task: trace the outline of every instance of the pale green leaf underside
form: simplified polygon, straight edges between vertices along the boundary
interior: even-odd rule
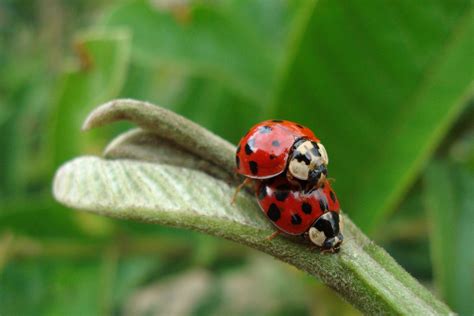
[[[269,242],[263,239],[274,231],[250,195],[240,194],[235,207],[230,205],[230,199],[235,188],[200,171],[180,167],[127,160],[109,161],[94,157],[82,157],[69,162],[58,171],[54,185],[55,197],[67,206],[112,217],[189,228],[243,243],[264,251],[320,277],[340,291],[351,301],[365,297],[366,303],[371,303],[370,310],[395,311],[408,313],[435,312],[435,307],[418,298],[416,293],[395,276],[388,273],[364,248],[376,247],[366,239],[357,235],[361,233],[350,224],[345,233],[347,240],[340,254],[334,255],[323,255],[306,245],[296,243],[288,239],[282,238]],[[404,306],[392,302],[413,301],[415,297],[416,305]],[[378,300],[375,295],[383,295],[382,299]],[[363,310],[370,306],[357,306]]]
[[[193,217],[204,217],[219,222],[233,223],[267,231],[271,233],[271,226],[266,220],[254,202],[252,197],[246,194],[240,194],[238,198],[238,208],[232,206],[230,202],[234,188],[204,173],[199,171],[181,167],[126,160],[107,161],[96,157],[82,157],[72,161],[61,168],[57,175],[54,188],[56,198],[72,207],[88,210],[95,210],[106,215],[144,221],[161,222],[182,226],[186,222]],[[192,222],[183,226],[193,226]]]
[[[238,181],[236,175],[228,172],[220,168],[217,168],[215,164],[194,155],[185,149],[174,144],[171,141],[164,139],[155,133],[140,129],[134,129],[122,134],[112,141],[107,147],[104,152],[104,156],[109,159],[129,159],[184,167],[203,171],[219,179],[234,182]]]
[[[146,103],[130,100],[117,100],[98,108],[88,119],[85,127],[91,127],[121,119],[129,119],[148,131],[135,130],[120,136],[109,145],[106,151],[106,157],[125,159],[109,160],[93,157],[78,158],[62,166],[57,173],[54,182],[54,193],[57,200],[70,207],[112,217],[187,228],[221,237],[256,248],[315,276],[334,289],[347,300],[363,311],[378,314],[449,314],[449,309],[435,298],[405,271],[386,253],[367,238],[345,217],[345,241],[339,254],[323,254],[297,238],[278,237],[271,241],[264,239],[275,230],[260,210],[252,195],[241,192],[234,206],[229,203],[235,188],[232,181],[226,181],[225,174],[231,172],[227,166],[232,165],[234,149],[230,146],[222,146],[222,139],[170,112]],[[207,151],[197,155],[193,151],[194,145],[206,143]],[[223,176],[211,176],[207,171],[209,167],[221,170]],[[176,122],[186,124],[187,128],[175,130]],[[138,147],[149,148],[155,146],[156,150],[134,151]],[[176,155],[176,160],[170,159],[170,155]]]

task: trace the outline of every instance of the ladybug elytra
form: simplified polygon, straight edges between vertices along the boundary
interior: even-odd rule
[[[320,187],[309,192],[294,190],[285,178],[282,176],[268,180],[263,180],[257,184],[256,194],[259,206],[264,213],[279,230],[287,234],[294,235],[306,235],[315,244],[325,250],[338,249],[343,240],[341,228],[340,206],[337,197],[328,182]]]
[[[265,179],[273,177],[285,172],[288,180],[294,185],[299,185],[307,191],[319,186],[325,182],[327,173],[328,156],[325,148],[311,130],[299,124],[288,121],[278,120],[269,120],[260,123],[252,127],[249,131],[241,140],[237,148],[236,157],[237,172],[249,178],[256,179]]]

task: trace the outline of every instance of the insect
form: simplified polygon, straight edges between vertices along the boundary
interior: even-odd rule
[[[274,225],[282,232],[292,235],[302,235],[309,238],[312,242],[326,251],[337,251],[343,241],[342,228],[342,217],[340,217],[340,206],[337,198],[328,181],[317,189],[307,192],[293,189],[285,177],[280,176],[267,180],[259,181],[256,190],[256,195],[261,209]]]
[[[284,173],[291,184],[302,188],[307,191],[318,187],[325,182],[327,174],[328,155],[325,148],[310,129],[294,122],[279,120],[268,120],[253,126],[249,131],[240,141],[236,151],[236,162],[237,172],[250,179],[268,179]]]

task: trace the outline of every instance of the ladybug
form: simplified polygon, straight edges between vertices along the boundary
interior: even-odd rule
[[[236,152],[236,172],[248,178],[261,180],[271,178],[284,173],[291,184],[298,186],[308,191],[319,186],[325,182],[327,174],[327,165],[329,161],[325,148],[310,129],[294,122],[283,120],[267,120],[252,127],[246,135],[240,140]]]
[[[280,232],[283,232],[290,235],[302,235],[309,238],[314,244],[326,251],[337,251],[343,241],[342,228],[342,217],[340,217],[340,206],[336,195],[327,181],[320,187],[309,192],[305,192],[300,190],[294,190],[285,177],[280,176],[269,180],[259,181],[256,190],[256,194],[260,208],[269,219],[278,229],[277,233],[270,237],[270,239]]]

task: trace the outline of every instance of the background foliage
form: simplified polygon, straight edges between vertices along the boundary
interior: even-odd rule
[[[108,140],[130,126],[124,124],[81,135],[80,124],[93,106],[116,97],[133,97],[163,105],[195,121],[234,143],[253,124],[268,117],[297,120],[313,128],[330,153],[330,170],[344,211],[367,233],[382,245],[407,269],[461,314],[473,314],[474,254],[471,249],[474,206],[474,106],[471,100],[474,74],[474,9],[471,1],[430,1],[419,5],[410,1],[384,2],[362,1],[197,1],[70,1],[51,0],[34,2],[3,0],[0,4],[0,234],[0,314],[116,314],[142,312],[213,314],[321,314],[358,313],[327,290],[303,275],[241,246],[198,234],[161,227],[110,220],[68,210],[51,200],[50,187],[53,171],[63,162],[82,153],[99,154]],[[183,295],[183,289],[201,296]]]

